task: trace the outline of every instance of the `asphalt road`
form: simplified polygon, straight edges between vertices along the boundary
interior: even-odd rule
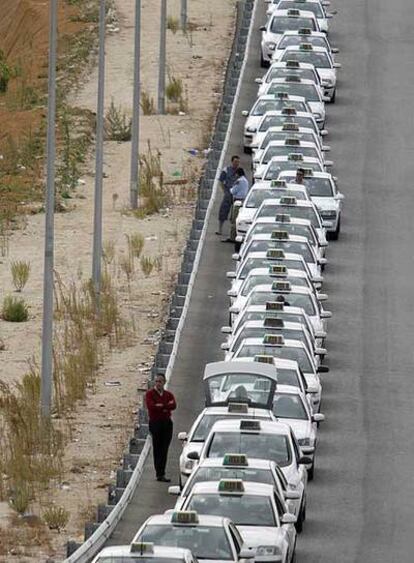
[[[314,482],[309,485],[307,521],[298,541],[298,563],[410,563],[414,560],[414,480],[412,476],[414,455],[414,389],[413,368],[414,302],[412,294],[413,259],[414,165],[414,113],[411,106],[414,89],[414,40],[412,35],[414,4],[408,0],[335,0],[339,13],[331,27],[330,40],[341,49],[337,58],[342,64],[336,104],[328,106],[329,142],[341,191],[346,195],[340,241],[330,244],[324,289],[329,295],[329,306],[334,315],[329,325],[328,348],[331,373],[325,374],[322,409],[328,418],[321,429]],[[222,338],[219,327],[227,321],[226,271],[231,267],[231,245],[220,244],[214,234],[216,223],[212,220],[171,385],[179,404],[175,420],[175,432],[188,429],[204,403],[200,381],[205,363],[223,358],[219,348]],[[155,482],[150,459],[142,483],[110,543],[127,543],[147,516],[170,508],[175,500],[166,494],[166,485]],[[243,93],[238,105],[229,154],[241,152],[242,119],[239,111],[249,108],[257,92],[252,80],[261,73],[258,63],[260,36],[257,30],[263,18],[265,4],[258,0],[260,5],[244,80]],[[177,481],[180,444],[175,440],[170,455],[170,475]]]

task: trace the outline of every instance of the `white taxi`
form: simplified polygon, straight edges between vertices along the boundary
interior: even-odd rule
[[[262,32],[261,47],[261,66],[265,67],[271,62],[273,53],[277,43],[286,30],[292,30],[304,28],[308,28],[314,31],[320,31],[319,25],[315,15],[311,12],[293,9],[291,10],[276,10],[269,18],[265,26],[259,27]]]
[[[278,420],[285,422],[291,426],[294,432],[303,453],[312,459],[312,464],[308,470],[308,477],[310,481],[314,478],[315,459],[315,455],[317,444],[317,428],[319,423],[325,420],[325,416],[321,413],[312,413],[305,397],[296,387],[292,387],[288,385],[278,385],[274,399],[274,412]]]
[[[321,0],[281,0],[277,1],[273,0],[269,7],[267,14],[269,16],[277,10],[299,9],[297,10],[312,12],[317,19],[320,31],[327,34],[328,32],[328,20],[332,18],[334,14],[326,12]]]
[[[244,110],[242,111],[242,115],[247,118],[244,127],[244,151],[249,152],[253,136],[261,119],[267,112],[274,111],[280,111],[285,108],[289,109],[290,108],[300,112],[307,112],[312,113],[304,97],[290,96],[287,94],[281,93],[277,95],[260,96],[256,101],[250,111]]]
[[[199,515],[195,512],[173,511],[169,513],[151,516],[142,524],[134,538],[132,543],[147,542],[159,545],[190,549],[197,558],[208,563],[252,563],[256,551],[244,543],[235,525],[227,518],[218,516]]]
[[[223,479],[219,481],[201,482],[195,484],[189,494],[182,502],[181,510],[195,511],[201,514],[222,515],[230,519],[236,526],[245,543],[256,550],[255,561],[261,561],[261,555],[272,556],[272,560],[282,563],[291,563],[294,559],[294,555],[296,544],[296,516],[288,511],[285,503],[276,492],[273,485],[246,481],[239,479]]]
[[[318,209],[322,219],[322,223],[326,229],[329,236],[332,240],[337,240],[339,236],[341,225],[341,221],[342,203],[344,199],[344,195],[338,191],[334,177],[330,174],[325,172],[319,172],[307,171],[304,178],[304,183],[309,193],[311,199]],[[291,183],[295,178],[295,174],[289,171],[285,171],[280,174],[280,179]]]
[[[92,561],[92,563],[197,563],[197,559],[190,550],[177,547],[169,547],[156,545],[148,542],[133,542],[129,545],[105,547]]]
[[[270,127],[280,127],[288,125],[295,125],[314,130],[315,134],[319,134],[323,137],[329,133],[326,129],[320,130],[312,112],[299,112],[293,108],[285,108],[280,111],[274,111],[268,112],[262,116],[255,133],[253,137],[252,148],[258,148],[262,138]]]
[[[329,97],[331,102],[335,102],[336,90],[336,85],[337,81],[336,70],[341,67],[340,63],[334,62],[330,53],[325,49],[321,47],[314,47],[311,44],[305,43],[298,46],[287,47],[284,51],[282,51],[278,60],[282,61],[295,60],[299,62],[306,62],[314,65],[320,76],[325,96]]]
[[[255,79],[255,83],[259,84],[258,93],[258,97],[264,94],[267,86],[273,79],[284,78],[287,76],[297,76],[301,78],[311,80],[317,84],[321,84],[319,75],[313,65],[305,63],[299,63],[296,61],[281,62],[277,61],[271,64],[265,75],[261,78],[259,77]],[[281,42],[287,33],[292,33],[296,34],[299,32],[285,32],[278,44]]]
[[[325,33],[313,31],[307,28],[296,31],[286,31],[281,38],[276,46],[274,54],[274,59],[277,60],[280,58],[280,52],[291,46],[299,45],[303,43],[308,43],[314,46],[324,48],[333,55],[339,52],[339,49],[332,47]],[[318,83],[320,83],[320,79],[318,74]],[[300,64],[306,64],[305,62]]]

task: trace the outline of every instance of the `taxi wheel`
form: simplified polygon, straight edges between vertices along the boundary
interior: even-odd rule
[[[260,65],[262,68],[266,68],[268,66],[264,58],[262,52],[261,54]]]
[[[303,526],[304,522],[303,511],[302,506],[301,508],[298,517],[298,518],[295,524],[296,531],[299,535],[303,530]]]
[[[330,101],[330,103],[335,103],[336,97],[336,89],[335,89]]]
[[[314,460],[311,467],[308,471],[308,481],[312,481],[314,478],[315,461]]]
[[[341,220],[339,216],[337,227],[335,231],[330,233],[330,236],[331,240],[338,240],[341,226]]]

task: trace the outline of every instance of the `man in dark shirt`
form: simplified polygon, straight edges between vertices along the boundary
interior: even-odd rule
[[[220,206],[218,220],[219,227],[216,233],[218,235],[223,235],[222,231],[224,223],[228,218],[233,202],[233,197],[230,191],[237,178],[236,175],[236,171],[240,165],[240,160],[239,156],[235,155],[231,159],[231,165],[227,166],[221,173],[219,178],[223,191],[223,199]]]
[[[149,430],[152,436],[154,465],[156,473],[156,480],[163,482],[170,482],[170,479],[166,478],[165,473],[165,469],[167,461],[167,455],[173,432],[173,424],[171,418],[171,412],[176,409],[176,403],[174,395],[170,392],[164,389],[166,381],[164,375],[156,375],[154,382],[154,387],[146,392],[145,401],[148,410],[149,420]]]

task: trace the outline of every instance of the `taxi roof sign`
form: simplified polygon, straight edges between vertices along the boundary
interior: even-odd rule
[[[274,364],[274,360],[273,356],[264,354],[260,354],[262,355],[255,355],[254,357],[254,361],[256,362],[270,364]]]
[[[195,511],[186,511],[182,510],[184,511],[177,511],[173,512],[171,519],[171,522],[177,524],[197,524],[199,521],[198,517],[198,513]]]
[[[287,16],[290,17],[299,17],[300,15],[300,10],[296,9],[291,9],[287,10]]]
[[[286,67],[289,68],[299,68],[300,66],[300,65],[299,61],[295,60],[289,60],[287,61],[286,62]]]
[[[218,489],[220,493],[244,493],[244,485],[242,479],[221,479],[219,483]]]
[[[308,28],[302,28],[298,30],[298,34],[301,35],[311,35],[312,31],[312,29]]]
[[[293,115],[297,115],[297,111],[295,107],[283,107],[281,111],[282,115],[287,115],[291,116]]]
[[[309,43],[302,43],[299,47],[300,50],[303,51],[312,51],[313,49],[313,45]]]
[[[271,239],[274,240],[289,240],[289,233],[286,231],[279,230],[275,230],[271,232]]]
[[[276,265],[271,265],[269,268],[269,272],[271,276],[286,276],[288,272],[287,273],[287,269],[286,265],[282,264],[278,264]]]
[[[284,323],[283,319],[277,317],[273,317],[269,316],[264,319],[263,323],[265,328],[284,328]]]
[[[274,281],[272,285],[272,291],[281,292],[289,292],[291,291],[291,287],[290,282],[286,281]]]
[[[148,542],[133,542],[131,545],[130,549],[131,553],[139,554],[143,555],[152,554],[154,553],[154,543]]]
[[[302,153],[290,153],[288,156],[288,160],[293,161],[303,161],[304,157]]]
[[[284,303],[279,301],[269,301],[271,302],[266,302],[266,311],[282,311],[284,308]]]
[[[313,176],[313,170],[310,168],[303,168],[304,174],[305,177],[309,176],[309,177]]]
[[[228,405],[228,412],[231,413],[248,413],[248,404],[242,402],[230,401]]]
[[[241,466],[245,467],[248,466],[248,459],[246,455],[247,454],[235,453],[228,453],[224,455],[223,462],[223,466]]]
[[[240,422],[240,430],[246,430],[259,431],[261,428],[260,420],[254,419],[242,419]]]
[[[275,218],[275,222],[286,223],[290,223],[291,221],[291,216],[288,214],[276,214]]]
[[[283,259],[285,258],[285,254],[283,250],[279,249],[268,249],[266,253],[266,258],[269,259]]]
[[[297,131],[299,130],[299,126],[297,123],[291,122],[293,123],[284,123],[282,127],[282,130],[285,131]]]
[[[284,344],[284,339],[283,335],[269,334],[265,334],[263,338],[263,343],[269,345],[283,346]]]
[[[285,196],[280,199],[280,203],[283,205],[289,205],[287,206],[294,205],[292,206],[297,205],[297,201],[296,197],[292,196]]]
[[[286,187],[286,180],[272,180],[270,184],[271,189],[272,188],[281,187]]]

